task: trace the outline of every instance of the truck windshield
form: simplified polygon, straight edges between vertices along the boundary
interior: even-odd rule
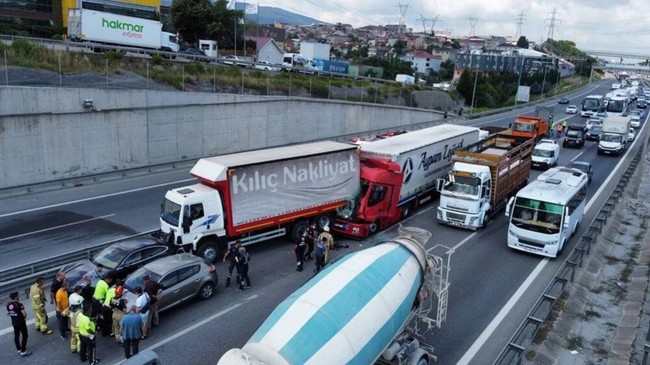
[[[181,209],[181,205],[175,203],[165,198],[161,207],[161,218],[167,223],[175,227],[178,226]]]
[[[534,125],[530,124],[516,123],[514,123],[513,131],[528,132],[534,132]]]
[[[621,136],[617,134],[602,134],[600,137],[601,142],[602,141],[611,142],[621,142]]]
[[[444,187],[444,191],[453,193],[457,193],[474,196],[478,196],[480,189],[480,181],[478,178],[474,178],[461,176],[454,176],[454,183],[449,184]]]
[[[598,110],[600,105],[599,104],[598,100],[594,99],[585,99],[582,108],[583,111],[596,111]]]
[[[368,190],[369,184],[367,180],[361,179],[360,189],[355,196],[349,199],[345,205],[337,209],[337,213],[338,217],[348,220],[353,218],[359,205],[360,199],[365,196]]]
[[[562,221],[563,206],[561,205],[525,198],[517,197],[516,200],[511,222],[516,227],[532,231],[550,234],[555,234],[559,233]]]

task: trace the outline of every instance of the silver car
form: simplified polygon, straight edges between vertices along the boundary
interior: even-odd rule
[[[134,291],[136,286],[144,287],[143,277],[148,274],[152,279],[157,281],[163,289],[162,296],[158,304],[158,310],[163,311],[194,298],[207,299],[213,296],[218,280],[215,266],[202,258],[189,253],[182,253],[161,258],[145,265],[128,276],[125,282],[126,296],[128,303],[135,304],[136,298]]]

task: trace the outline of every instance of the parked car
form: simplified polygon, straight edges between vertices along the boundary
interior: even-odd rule
[[[583,131],[582,129],[568,129],[566,134],[563,140],[563,147],[568,147],[568,146],[580,148],[584,146],[585,141]]]
[[[588,129],[588,130],[585,136],[585,139],[588,140],[598,141],[599,138],[602,131],[602,126],[593,126]]]
[[[634,141],[636,134],[634,127],[629,129],[628,137],[628,141],[630,142]]]
[[[243,67],[248,67],[248,63],[244,58],[236,56],[230,55],[220,58],[219,62],[223,64],[228,65]]]
[[[84,286],[86,283],[82,279],[83,276],[94,270],[97,264],[102,264],[106,270],[107,273],[111,273],[115,278],[123,279],[128,275],[145,264],[169,254],[169,246],[163,244],[159,244],[154,238],[148,237],[137,237],[112,244],[99,252],[90,260],[86,259],[77,261],[64,266],[59,270],[66,273],[66,279],[70,284],[70,291],[77,285]]]
[[[567,104],[569,103],[569,99],[565,97],[561,97],[558,102],[560,104]]]
[[[576,114],[578,109],[576,105],[570,105],[566,107],[565,112],[567,114]]]
[[[554,140],[550,139],[542,139],[534,148],[532,154],[532,167],[535,168],[547,169],[557,164],[559,157],[560,148],[558,142]]]
[[[190,253],[181,253],[158,259],[149,263],[137,270],[127,277],[125,281],[126,296],[128,303],[135,303],[136,297],[134,291],[137,286],[144,288],[144,276],[148,275],[159,283],[163,290],[161,299],[158,303],[158,310],[163,311],[188,301],[196,297],[205,300],[213,296],[218,283],[218,278],[215,266],[206,260]]]
[[[588,175],[588,182],[590,183],[592,179],[593,171],[593,169],[591,163],[583,161],[573,161],[569,167],[577,169]]]
[[[282,66],[273,64],[267,61],[260,61],[255,64],[254,64],[253,68],[256,69],[268,71],[272,71],[276,72],[281,71],[281,67]]]

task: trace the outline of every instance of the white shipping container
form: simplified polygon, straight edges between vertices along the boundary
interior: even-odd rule
[[[82,10],[78,9],[70,9],[70,20],[71,24],[75,23],[74,18],[80,18],[81,22],[80,35],[74,34],[76,30],[70,29],[69,32],[70,37],[75,36],[82,40],[124,45],[146,48],[161,49],[161,39],[162,23],[152,20],[131,17],[96,11],[86,9]]]
[[[436,179],[441,177],[451,169],[452,165],[451,158],[455,150],[479,141],[479,129],[473,127],[445,124],[403,134],[361,145],[361,157],[392,161],[400,166],[404,174],[403,186],[400,191],[399,204],[403,204],[411,199],[421,192],[435,187]]]

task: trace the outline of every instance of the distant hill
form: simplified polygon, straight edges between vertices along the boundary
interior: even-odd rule
[[[313,18],[298,14],[275,7],[259,6],[259,24],[273,24],[277,22],[294,25],[309,25],[315,23],[320,23],[327,24],[327,23]],[[257,14],[254,10],[256,4],[251,4],[247,2],[245,7],[250,11],[246,15],[247,19],[257,19]],[[235,7],[239,10],[244,10],[244,2],[237,2]]]

